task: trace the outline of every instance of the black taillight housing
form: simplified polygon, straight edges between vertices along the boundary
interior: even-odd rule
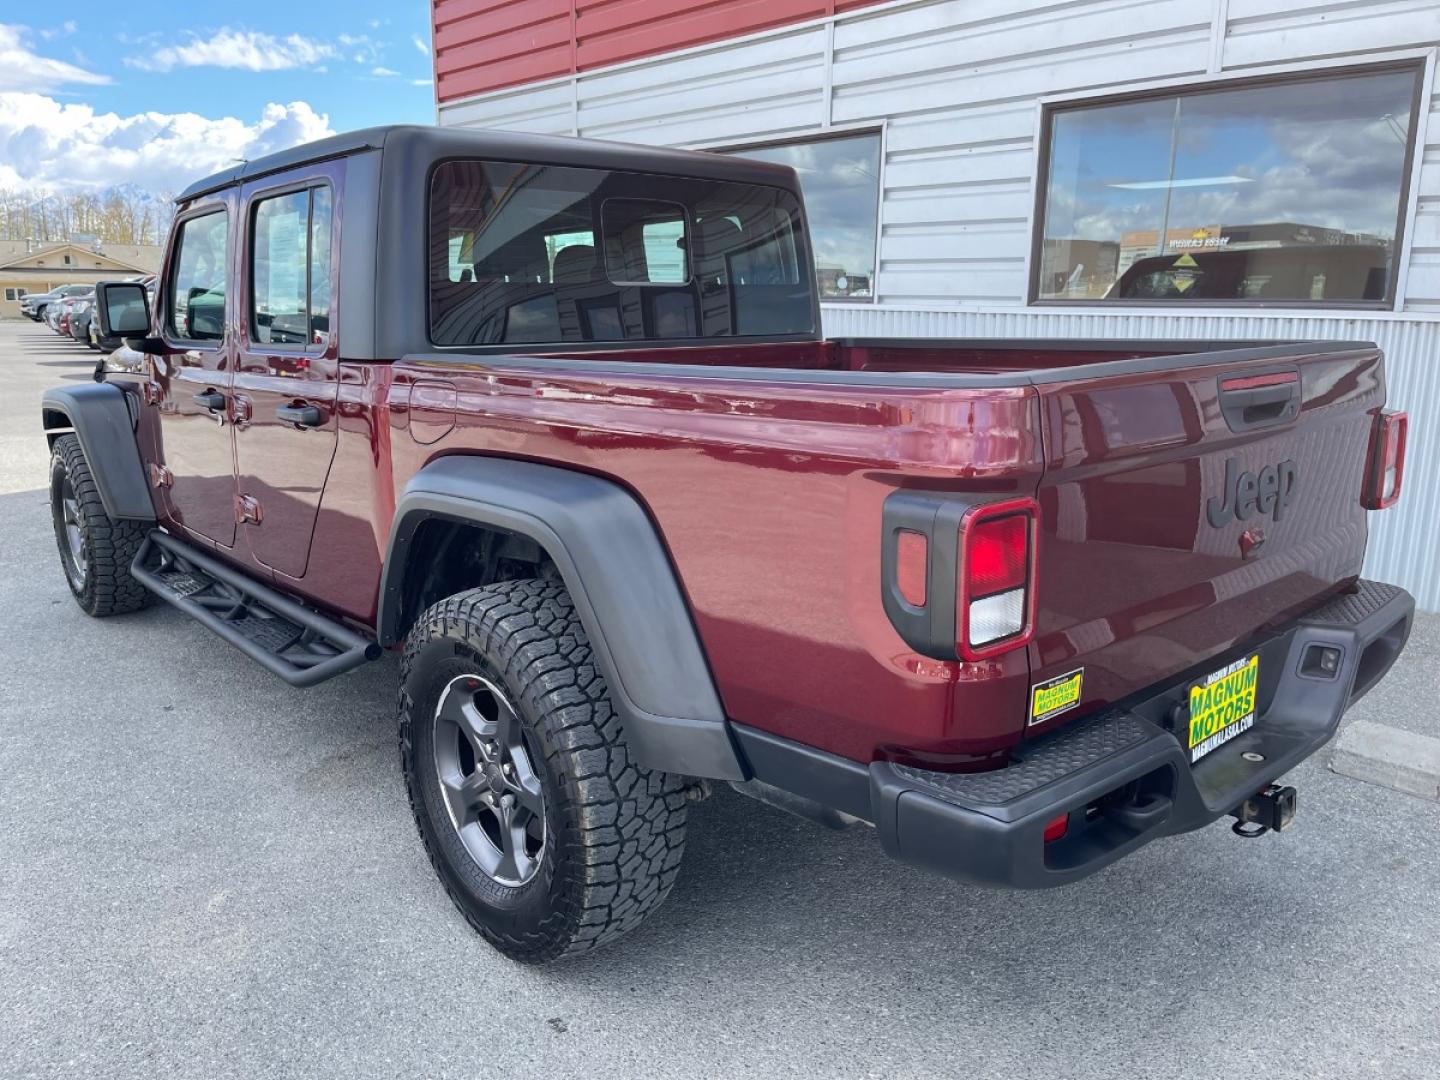
[[[982,660],[1026,645],[1035,629],[1040,511],[1034,498],[977,497],[937,493],[896,492],[885,500],[882,543],[882,600],[890,620],[906,643],[917,652],[938,659]]]

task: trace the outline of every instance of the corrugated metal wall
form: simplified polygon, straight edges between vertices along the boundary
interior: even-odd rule
[[[1293,313],[1127,313],[1025,308],[1039,99],[1290,65],[1367,62],[1381,56],[1433,54],[1440,41],[1440,4],[1433,0],[1079,0],[911,0],[880,4],[668,55],[617,64],[529,86],[440,104],[440,123],[513,128],[692,147],[721,146],[873,125],[885,129],[876,305],[827,305],[826,332],[864,335],[1335,338],[1375,340],[1387,351],[1391,401],[1413,415],[1406,493],[1399,508],[1374,516],[1369,572],[1407,585],[1430,610],[1440,610],[1440,566],[1434,534],[1440,529],[1440,178],[1440,99],[1431,94],[1421,121],[1418,179],[1403,293],[1406,314],[1325,318]],[[654,9],[649,0],[625,0],[629,12]]]

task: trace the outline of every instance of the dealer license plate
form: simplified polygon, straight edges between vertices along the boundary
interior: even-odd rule
[[[1234,662],[1208,676],[1189,689],[1189,709],[1188,746],[1192,764],[1209,753],[1252,727],[1255,721],[1256,694],[1258,679],[1258,655],[1251,655]]]

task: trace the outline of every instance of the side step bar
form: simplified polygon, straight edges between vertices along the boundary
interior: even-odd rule
[[[130,573],[150,591],[187,614],[294,687],[309,687],[379,657],[384,650],[376,641],[367,639],[341,624],[299,604],[157,528],[151,531],[133,561]]]

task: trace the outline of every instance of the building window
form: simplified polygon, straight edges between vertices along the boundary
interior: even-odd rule
[[[874,298],[881,152],[880,134],[876,131],[841,136],[729,150],[735,154],[790,166],[797,171],[805,200],[821,300],[866,300]]]
[[[25,288],[17,288],[7,287],[4,291],[4,296],[6,301],[16,301],[22,298],[27,294]]]
[[[1046,110],[1040,212],[1031,297],[1041,301],[1321,304],[1380,307],[1393,301],[1401,224],[1415,135],[1421,68],[1410,65],[1225,85]]]

